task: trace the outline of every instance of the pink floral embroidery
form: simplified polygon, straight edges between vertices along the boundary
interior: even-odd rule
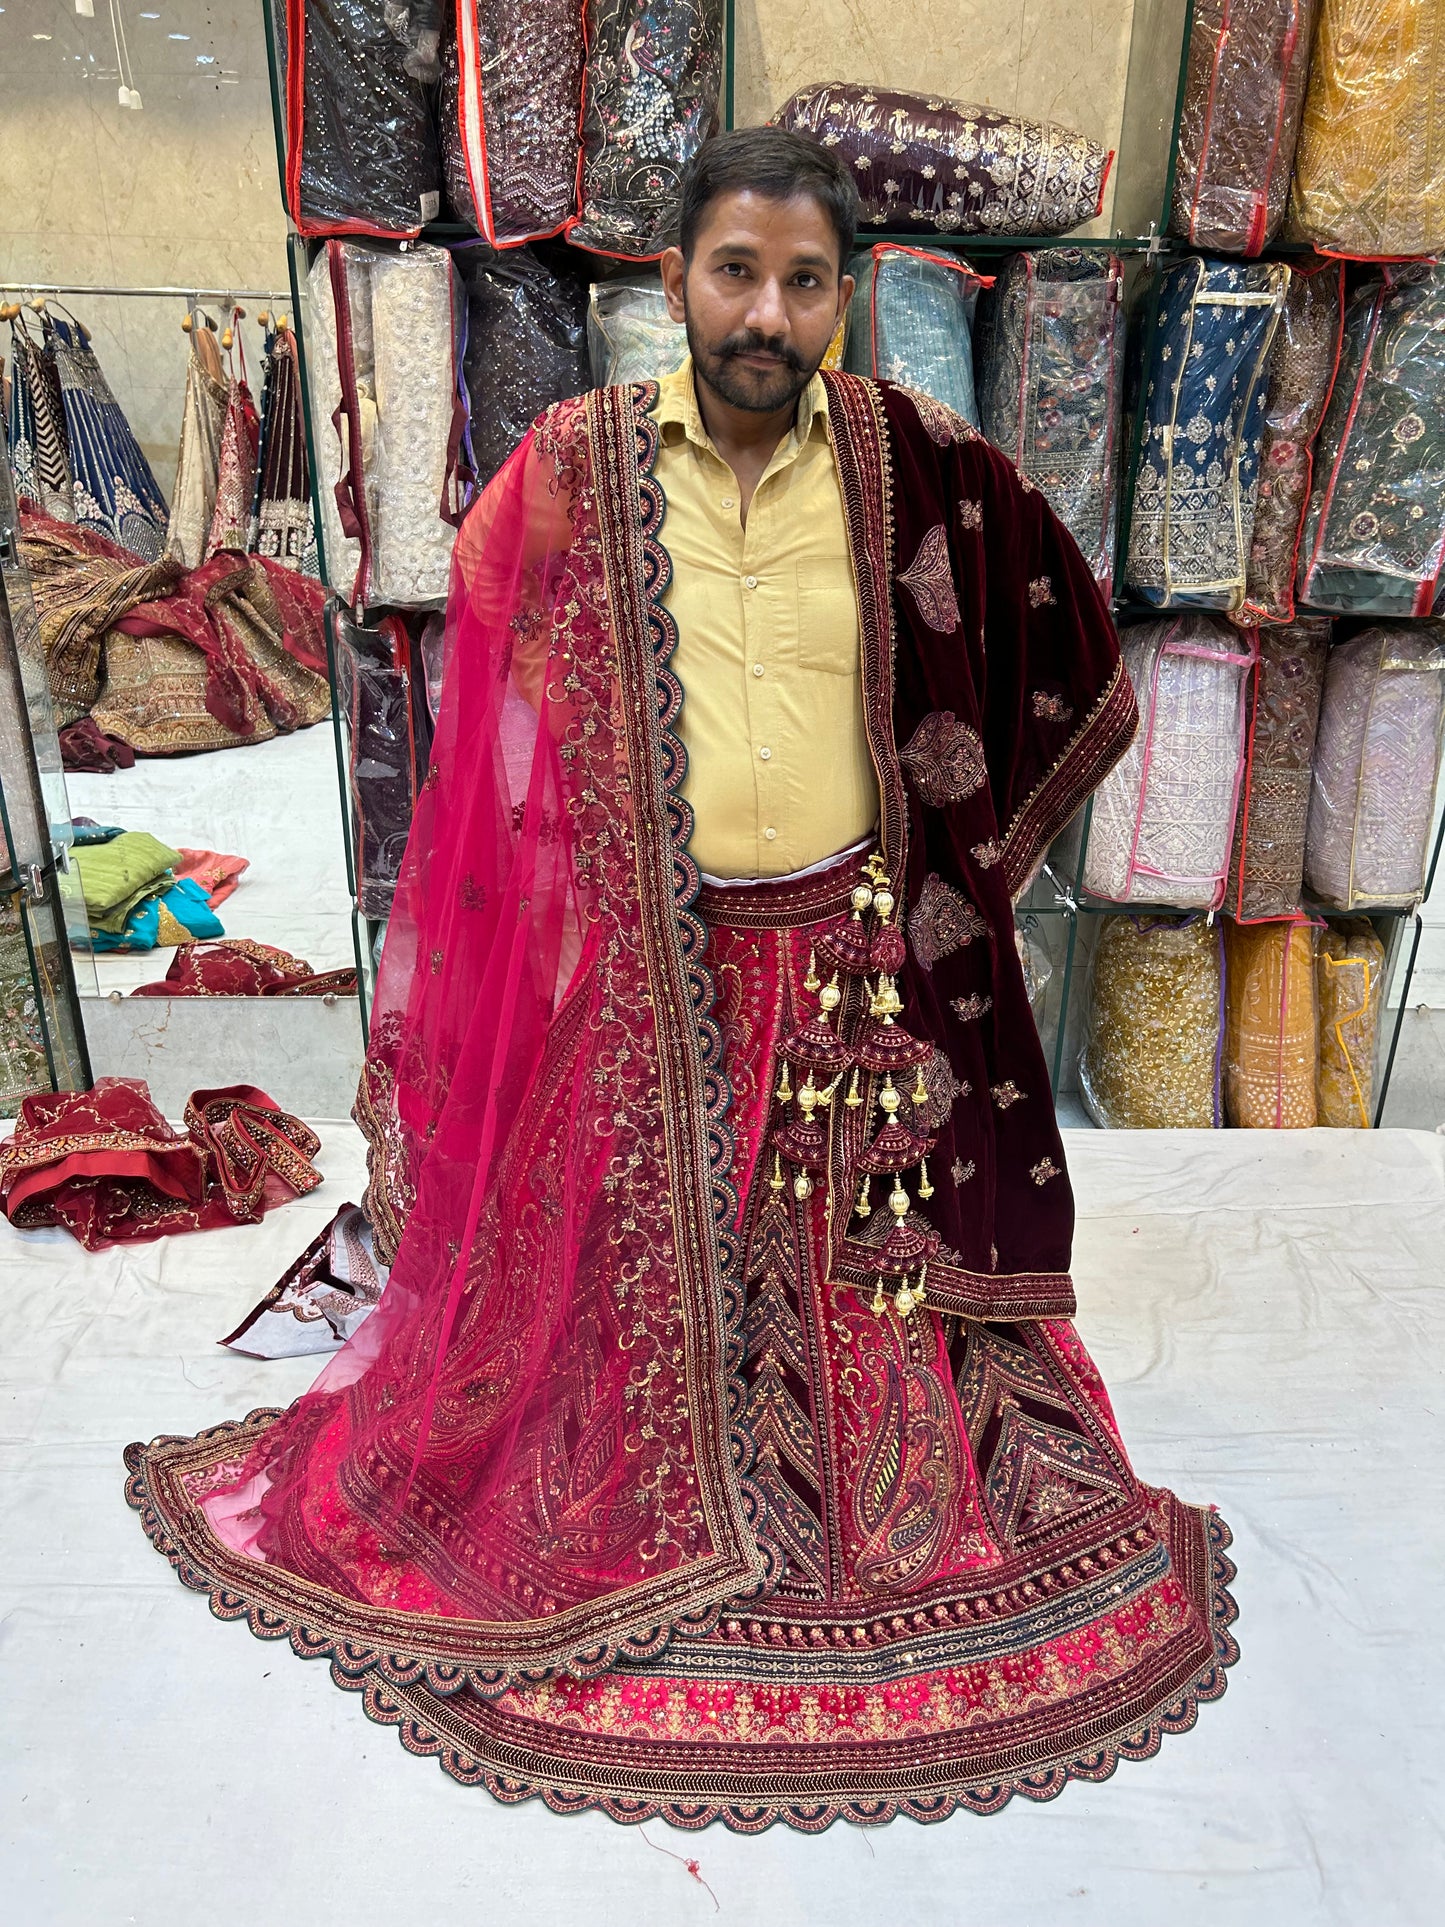
[[[1029,580],[1028,593],[1030,604],[1035,608],[1056,603],[1050,576],[1045,575]]]
[[[964,1021],[971,1021],[979,1018],[992,1008],[993,998],[989,995],[974,993],[967,996],[951,1000],[951,1006],[957,1016]]]
[[[908,914],[907,925],[916,958],[924,971],[930,971],[939,960],[988,933],[988,922],[970,902],[935,874],[929,873],[917,902]]]
[[[562,1675],[553,1682],[552,1693],[557,1702],[566,1712],[580,1712],[586,1710],[603,1697],[606,1687],[605,1678],[578,1679]]]
[[[836,1726],[856,1727],[867,1706],[867,1694],[860,1688],[838,1688],[831,1685],[819,1688],[817,1699],[819,1710],[830,1717]]]
[[[915,1676],[897,1682],[884,1685],[882,1692],[883,1703],[888,1710],[904,1719],[916,1719],[928,1703],[930,1696],[930,1688],[926,1680]]]
[[[899,756],[921,801],[933,808],[973,795],[987,779],[982,737],[971,727],[946,710],[927,714]]]
[[[694,1724],[719,1724],[723,1716],[732,1711],[735,1700],[735,1689],[730,1686],[710,1686],[695,1682],[687,1685],[685,1702],[689,1716]]]
[[[1060,695],[1037,690],[1032,693],[1032,706],[1033,714],[1036,719],[1063,722],[1067,722],[1074,713],[1072,706],[1065,703]]]
[[[751,1690],[751,1702],[754,1710],[761,1714],[770,1726],[781,1726],[802,1707],[802,1694],[798,1688],[785,1686],[754,1686]]]
[[[1015,1103],[1022,1100],[1024,1095],[1012,1080],[1006,1080],[991,1087],[991,1094],[999,1110],[1006,1110]]]
[[[1001,857],[1003,853],[1001,844],[995,839],[991,838],[971,847],[971,854],[980,867],[986,869],[992,867]]]
[[[1041,1186],[1056,1176],[1060,1175],[1059,1169],[1050,1158],[1045,1157],[1030,1168],[1030,1175],[1036,1186]]]
[[[910,590],[925,622],[935,631],[945,634],[953,633],[959,626],[959,610],[949,562],[946,532],[940,523],[927,532],[910,567],[898,574],[897,580]]]
[[[633,1677],[624,1679],[620,1691],[621,1702],[634,1716],[651,1720],[666,1707],[669,1695],[669,1688],[666,1682]]]

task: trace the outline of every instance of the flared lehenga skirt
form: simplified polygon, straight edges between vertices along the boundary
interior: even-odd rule
[[[1235,1656],[1228,1530],[1220,1519],[1134,1477],[1101,1380],[1068,1320],[986,1323],[895,1304],[828,1278],[828,1187],[802,1198],[768,1143],[784,1040],[800,1024],[812,939],[845,909],[857,866],[853,860],[802,880],[705,889],[701,902],[733,1096],[740,1266],[728,1287],[743,1298],[744,1362],[732,1385],[734,1425],[749,1444],[745,1489],[768,1574],[762,1590],[607,1661],[496,1689],[296,1623],[293,1596],[262,1563],[243,1591],[232,1556],[220,1578],[209,1566],[203,1496],[275,1414],[129,1451],[131,1501],[185,1583],[211,1594],[213,1611],[320,1658],[408,1748],[510,1803],[538,1795],[558,1812],[600,1807],[618,1819],[759,1831],[777,1821],[815,1832],[840,1817],[861,1823],[998,1810],[1015,1794],[1049,1799],[1072,1777],[1099,1780],[1193,1724],[1199,1702],[1219,1697]]]

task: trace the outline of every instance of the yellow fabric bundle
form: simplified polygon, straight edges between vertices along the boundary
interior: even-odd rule
[[[1213,1128],[1215,1124],[1221,964],[1218,932],[1202,917],[1178,919],[1113,916],[1102,919],[1094,958],[1087,1040],[1080,1061],[1080,1092],[1093,1121],[1106,1128]]]
[[[1376,1039],[1384,982],[1385,948],[1371,925],[1363,919],[1330,927],[1320,935],[1317,956],[1319,1018],[1320,1024],[1317,1090],[1319,1125],[1339,1128],[1369,1128],[1371,1122]]]
[[[1226,1010],[1223,1087],[1227,1122],[1242,1128],[1308,1128],[1316,1125],[1316,1075],[1318,1055],[1318,1020],[1315,973],[1315,926],[1304,921],[1226,926]]]

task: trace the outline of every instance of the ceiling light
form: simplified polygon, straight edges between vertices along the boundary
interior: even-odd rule
[[[169,40],[185,42],[191,38],[188,34],[171,32],[167,36]]]

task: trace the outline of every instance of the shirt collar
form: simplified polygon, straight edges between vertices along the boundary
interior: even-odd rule
[[[652,413],[665,437],[669,428],[682,435],[697,447],[713,450],[698,406],[692,359],[688,354],[677,370],[660,381],[658,398]],[[827,393],[821,374],[816,373],[798,399],[793,435],[800,447],[815,430],[825,435],[829,412]]]

